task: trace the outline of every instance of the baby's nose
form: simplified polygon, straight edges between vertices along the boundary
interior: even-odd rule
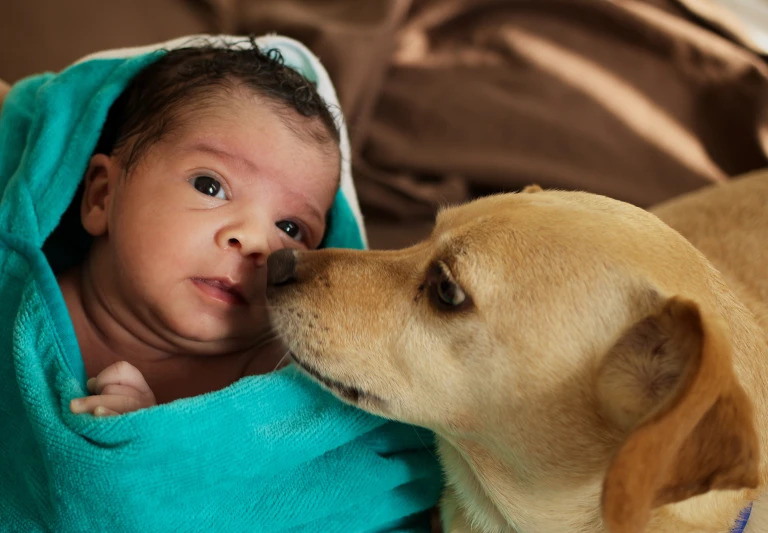
[[[296,249],[285,248],[272,253],[269,257],[267,262],[268,270],[267,282],[269,286],[280,286],[289,284],[296,281]]]
[[[243,239],[233,238],[229,238],[227,241],[227,247],[231,249],[237,249],[245,257],[254,260],[257,266],[261,267],[266,263],[266,259],[269,254],[269,245],[265,242],[243,242]]]

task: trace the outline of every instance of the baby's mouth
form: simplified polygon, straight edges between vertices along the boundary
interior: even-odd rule
[[[194,278],[192,280],[202,291],[216,299],[235,305],[246,305],[247,301],[239,285],[235,284],[230,284],[228,281],[220,279]]]

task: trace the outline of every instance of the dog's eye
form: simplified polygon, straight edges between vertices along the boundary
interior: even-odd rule
[[[438,261],[432,267],[427,279],[429,285],[433,303],[443,309],[457,310],[466,308],[470,303],[469,297],[454,279],[450,269],[442,261]]]
[[[437,295],[440,301],[444,304],[451,307],[456,307],[462,304],[466,300],[466,296],[462,289],[449,279],[442,279],[437,283],[436,290]]]

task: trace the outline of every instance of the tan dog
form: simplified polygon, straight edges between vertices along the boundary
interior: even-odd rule
[[[446,532],[589,533],[728,532],[739,514],[768,483],[768,468],[758,460],[768,449],[768,175],[760,175],[701,192],[657,208],[658,217],[627,204],[591,194],[526,188],[527,193],[492,196],[441,213],[429,240],[403,251],[371,252],[342,251],[280,252],[271,256],[269,297],[276,329],[286,339],[297,363],[339,397],[367,411],[435,430],[447,480],[441,513]]]

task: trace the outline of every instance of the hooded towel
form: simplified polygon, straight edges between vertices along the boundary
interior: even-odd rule
[[[190,531],[308,532],[427,531],[426,510],[435,504],[440,492],[439,470],[424,432],[372,416],[341,403],[291,367],[271,374],[244,378],[222,390],[114,417],[101,418],[70,413],[69,401],[86,394],[86,377],[74,330],[51,265],[57,255],[67,251],[50,239],[73,200],[110,107],[136,73],[171,48],[194,45],[193,37],[149,47],[118,50],[89,56],[58,74],[49,73],[22,80],[11,89],[0,114],[0,377],[0,531],[113,532],[130,531],[155,532]],[[345,127],[341,123],[342,183],[331,212],[324,246],[363,248],[366,241],[350,172],[350,150]],[[313,81],[328,104],[339,107],[328,73],[303,45],[287,38],[270,36],[256,40],[261,49],[279,49],[286,63]],[[218,42],[233,41],[233,37],[217,37]]]

